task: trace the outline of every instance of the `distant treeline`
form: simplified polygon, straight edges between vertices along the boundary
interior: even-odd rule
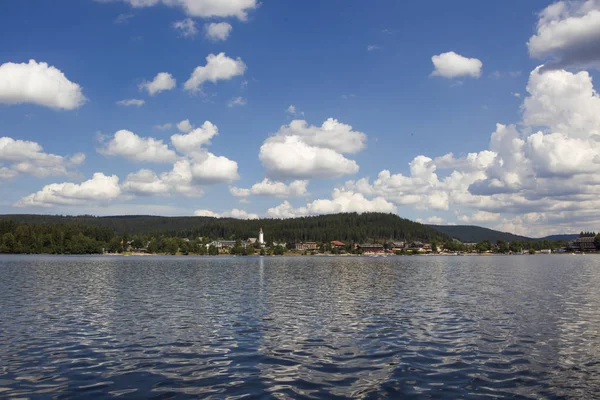
[[[290,243],[304,241],[329,242],[333,240],[355,243],[368,241],[381,242],[392,240],[421,241],[443,243],[450,240],[448,236],[429,227],[391,214],[377,213],[345,213],[339,214],[287,219],[242,220],[225,218],[195,217],[120,216],[116,217],[25,215],[0,215],[0,251],[8,253],[41,253],[74,254],[99,253],[104,249],[111,250],[134,239],[143,247],[149,247],[157,252],[163,252],[166,247],[173,249],[176,244],[181,245],[181,240],[175,241],[167,239],[189,239],[196,249],[201,242],[214,239],[245,240],[250,237],[257,237],[261,226],[265,234],[265,240]]]

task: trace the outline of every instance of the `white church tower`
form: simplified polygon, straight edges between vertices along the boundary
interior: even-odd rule
[[[263,231],[261,226],[259,233],[259,236],[258,241],[261,246],[264,246],[265,242],[264,241],[264,236]]]

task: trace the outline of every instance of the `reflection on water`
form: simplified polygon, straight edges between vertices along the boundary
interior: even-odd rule
[[[0,397],[103,397],[124,396],[128,398],[272,396],[280,398],[391,397],[569,397],[588,398],[600,396],[600,313],[599,309],[600,257],[552,256],[492,257],[296,258],[25,257],[0,257]]]

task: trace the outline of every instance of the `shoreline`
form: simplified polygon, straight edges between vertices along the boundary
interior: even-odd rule
[[[276,258],[281,257],[291,258],[302,257],[349,257],[372,258],[420,257],[468,257],[515,256],[549,256],[572,255],[600,255],[600,252],[576,253],[567,252],[565,253],[550,253],[552,254],[538,253],[533,254],[525,253],[521,254],[485,253],[480,254],[476,253],[468,253],[458,254],[450,253],[434,254],[430,253],[422,254],[404,254],[400,255],[392,254],[385,255],[381,254],[318,254],[310,255],[296,254],[270,255],[254,255],[248,256],[224,254],[217,255],[183,254],[159,254],[137,253],[107,253],[101,254],[93,253],[89,254],[85,253],[70,254],[42,253],[0,253],[0,256],[4,255],[19,256],[82,256],[105,257],[195,257],[193,258],[204,257],[216,258],[223,257],[258,257]]]

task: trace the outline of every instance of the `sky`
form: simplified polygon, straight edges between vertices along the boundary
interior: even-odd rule
[[[59,3],[42,0],[2,2],[0,17],[0,214],[191,215],[244,218],[283,218],[344,212],[389,212],[424,223],[477,225],[532,236],[600,229],[600,97],[593,86],[600,66],[600,0],[554,2],[537,0],[400,2],[393,0],[358,1],[188,0],[64,0]]]

